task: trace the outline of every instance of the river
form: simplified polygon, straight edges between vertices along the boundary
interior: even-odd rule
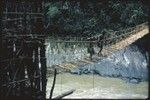
[[[118,78],[102,77],[98,75],[77,75],[68,73],[64,73],[62,74],[58,74],[56,80],[53,96],[54,97],[72,89],[76,89],[74,93],[68,96],[64,97],[65,98],[84,98],[101,99],[106,98],[106,99],[110,98],[117,99],[127,99],[132,98],[136,99],[136,98],[140,99],[140,98],[144,99],[148,97],[148,82],[141,82],[138,84],[127,83],[121,79]],[[48,99],[50,92],[49,94],[52,84],[53,79],[51,76],[49,79],[48,77],[47,92],[47,97]]]

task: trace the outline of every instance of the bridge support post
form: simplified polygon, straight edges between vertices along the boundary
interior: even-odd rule
[[[43,41],[43,45],[40,46],[40,55],[41,67],[42,81],[42,92],[44,93],[44,97],[46,97],[46,87],[47,83],[46,85],[47,81],[46,76],[47,71],[46,73],[47,70],[46,63],[45,50],[46,52],[44,43]]]

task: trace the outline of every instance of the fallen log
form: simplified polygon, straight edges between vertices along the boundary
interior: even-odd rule
[[[61,99],[66,96],[71,94],[76,90],[74,89],[71,90],[66,92],[61,94],[62,95],[59,95],[53,98],[54,99]]]

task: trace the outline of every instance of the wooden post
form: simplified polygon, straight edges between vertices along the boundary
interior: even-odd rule
[[[17,66],[22,68],[20,68],[20,74],[19,72],[20,77],[20,80],[25,79],[25,66],[26,66],[25,62],[25,58],[21,59],[19,59],[17,63]],[[23,48],[24,45],[23,44],[24,42],[17,41],[21,43],[18,43],[18,46],[19,46],[21,47],[17,49],[20,50],[22,49],[22,54],[23,52],[22,56],[24,56],[25,51],[26,51],[24,46]],[[20,83],[20,92],[23,93],[24,91],[25,85],[24,81],[23,83]],[[23,64],[22,65],[22,66],[19,65]],[[17,56],[17,58],[18,58],[18,57]],[[17,45],[16,45],[16,46],[17,46]]]
[[[34,61],[34,65],[36,70],[36,76],[40,75],[39,63],[38,54],[38,44],[35,43],[34,46],[34,56],[35,54],[34,58],[35,57]],[[37,78],[35,83],[36,85],[36,87],[39,91],[40,89],[40,78],[41,77]]]
[[[53,99],[52,98],[53,92],[55,86],[56,78],[57,70],[55,68],[54,73],[54,77],[52,87],[50,93],[50,95],[49,100]]]
[[[10,41],[8,40],[7,46],[9,46],[11,47],[6,49],[8,49],[8,57],[10,60],[8,64],[9,68],[9,75],[11,82],[13,79],[13,77],[15,72],[14,59],[13,45],[13,41]]]
[[[42,77],[41,75],[42,79],[42,92],[45,94],[42,96],[46,97],[46,87],[47,83],[46,85],[47,81],[46,76],[47,70],[46,63],[45,52],[45,48],[44,41],[40,48],[40,54],[41,68],[41,73]]]
[[[32,44],[26,44],[28,43],[25,44],[26,50],[25,48],[26,52],[25,50],[26,54],[25,57],[28,57],[24,59],[26,59],[25,65],[26,63],[28,76],[30,80],[30,82],[31,87],[32,89],[34,84],[33,83],[34,67],[33,64],[33,60],[32,55],[33,57],[33,51]],[[30,58],[30,59],[29,60],[29,58]]]
[[[2,47],[3,43],[2,38],[2,17],[0,17],[0,49],[1,47],[0,54],[0,61],[2,61],[2,57],[4,57],[3,50],[4,52],[4,48]],[[2,88],[1,87],[3,83],[3,82],[2,78],[3,80],[2,76],[3,78],[2,73],[2,66],[1,66],[0,71],[0,81],[1,79],[0,84],[0,95],[2,91],[1,92]],[[2,0],[0,2],[1,5],[2,3],[2,8],[1,6],[2,10],[1,12],[0,10],[0,15],[2,15],[2,13],[3,9],[4,9]],[[2,65],[2,62],[0,62],[0,66],[1,64]],[[1,95],[0,98],[1,100]]]

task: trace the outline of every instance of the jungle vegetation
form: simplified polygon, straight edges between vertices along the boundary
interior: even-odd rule
[[[104,31],[110,32],[124,29],[130,27],[135,26],[148,20],[148,15],[149,9],[147,4],[146,0],[140,0],[142,1],[136,0],[99,0],[79,0],[62,0],[58,1],[52,0],[53,1],[49,2],[45,5],[46,7],[46,15],[48,27],[47,26],[47,31],[50,36],[56,36],[54,35],[63,36],[69,36],[67,35],[74,36],[92,36],[98,34],[102,34],[100,33]]]

